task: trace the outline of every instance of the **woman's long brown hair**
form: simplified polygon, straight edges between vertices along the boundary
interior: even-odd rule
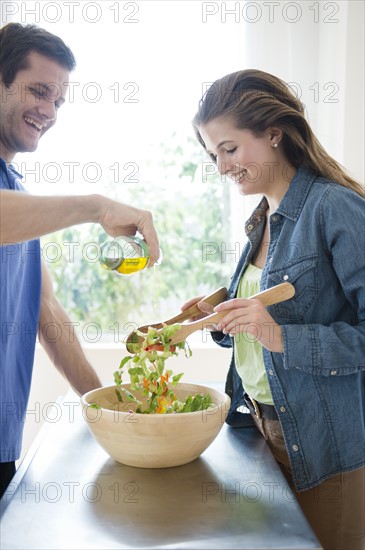
[[[197,138],[205,149],[205,144],[198,129],[211,120],[222,116],[231,118],[237,128],[242,129],[248,129],[258,136],[262,135],[264,131],[270,127],[276,127],[281,129],[283,133],[282,143],[285,156],[292,165],[297,168],[301,165],[305,165],[317,175],[338,183],[365,197],[365,191],[362,185],[349,176],[341,165],[327,153],[315,136],[306,119],[303,105],[286,83],[271,74],[262,71],[249,69],[232,73],[214,82],[204,95],[200,101],[198,111],[193,120],[193,125]]]

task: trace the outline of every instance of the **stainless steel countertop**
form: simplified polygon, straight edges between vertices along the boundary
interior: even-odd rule
[[[109,458],[92,437],[82,416],[81,406],[74,395],[55,405],[52,413],[47,409],[47,429],[43,429],[25,458],[1,502],[1,521],[0,544],[2,549],[147,549],[317,549],[321,548],[304,517],[279,468],[262,437],[254,428],[233,429],[225,425],[217,438],[200,458],[189,464],[175,468],[151,470],[124,466]]]

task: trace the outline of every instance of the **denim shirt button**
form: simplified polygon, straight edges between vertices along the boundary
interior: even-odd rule
[[[281,406],[279,410],[281,410],[279,411],[283,413],[286,412],[286,408],[283,406]]]
[[[299,448],[298,446],[294,444],[293,446],[292,444],[292,450],[296,452],[297,450],[298,452]]]
[[[247,227],[247,230],[250,231],[253,229],[253,225],[251,224],[250,223]]]
[[[268,372],[270,376],[273,376],[274,373],[272,369],[271,368]]]
[[[333,376],[337,374],[337,370],[334,370],[330,371],[330,374]]]
[[[287,281],[289,278],[289,277],[287,274],[283,276],[283,280]]]
[[[275,222],[278,220],[278,216],[277,215],[273,215],[275,216],[272,216],[272,221]]]

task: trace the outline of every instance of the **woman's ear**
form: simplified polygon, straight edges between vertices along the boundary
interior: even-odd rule
[[[267,129],[267,134],[271,147],[277,147],[282,139],[283,133],[281,129],[276,127],[271,127]]]

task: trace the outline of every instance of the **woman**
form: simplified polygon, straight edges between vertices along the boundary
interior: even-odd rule
[[[325,549],[365,549],[364,523],[365,405],[364,350],[365,346],[364,255],[365,200],[364,191],[319,144],[305,119],[303,106],[281,79],[257,70],[235,72],[213,83],[201,100],[193,124],[198,139],[222,174],[234,179],[241,195],[262,194],[263,198],[245,225],[248,240],[233,277],[226,302],[216,307],[214,311],[228,311],[212,334],[214,340],[223,347],[233,347],[233,360],[227,377],[226,390],[233,400],[227,423],[236,426],[247,424],[238,407],[246,406],[281,467],[314,531]],[[246,300],[250,295],[285,281],[291,282],[295,288],[295,298],[265,309],[257,300]]]

